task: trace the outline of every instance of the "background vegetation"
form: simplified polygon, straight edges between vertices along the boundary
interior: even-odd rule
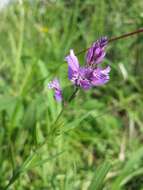
[[[53,77],[57,76],[60,78],[64,91],[65,99],[69,96],[72,90],[71,85],[67,78],[67,65],[64,61],[64,57],[68,54],[70,48],[74,48],[76,52],[88,47],[98,38],[105,35],[109,37],[117,36],[137,29],[142,27],[143,23],[143,0],[99,0],[78,0],[74,1],[70,0],[26,0],[22,3],[15,2],[0,12],[0,189],[4,189],[8,183],[13,183],[9,189],[26,190],[74,190],[100,189],[111,190],[139,190],[143,189],[143,148],[142,144],[143,140],[143,67],[143,34],[138,35],[127,39],[116,41],[110,44],[107,49],[107,56],[105,62],[111,65],[112,69],[110,82],[106,86],[95,88],[86,92],[81,90],[77,96],[64,113],[59,122],[53,125],[62,105],[56,103],[53,97],[53,92],[47,90],[47,84]],[[80,61],[84,64],[85,53],[79,56]],[[110,170],[106,176],[106,171]]]

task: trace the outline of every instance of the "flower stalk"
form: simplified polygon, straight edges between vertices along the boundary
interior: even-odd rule
[[[77,86],[71,95],[68,100],[69,101],[64,103],[62,108],[57,117],[53,124],[54,125],[57,123],[64,111],[67,106],[75,97],[79,89],[78,90]]]
[[[143,32],[143,28],[141,29],[139,29],[135,31],[121,35],[122,36],[114,37],[109,39],[108,43],[121,39],[129,37],[133,35],[138,34]]]
[[[143,33],[143,28],[136,30],[132,32],[124,34],[120,36],[110,38],[108,41],[108,43],[114,42],[114,41],[122,39],[133,36],[134,35],[141,33]],[[76,53],[76,55],[80,55],[81,53],[85,52],[90,48],[87,48],[80,51],[81,52]]]

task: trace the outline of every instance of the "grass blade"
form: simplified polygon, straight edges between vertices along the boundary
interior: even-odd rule
[[[108,162],[104,162],[102,166],[98,167],[94,175],[88,190],[101,190],[102,188],[103,183],[105,178],[107,174],[111,168],[111,164]]]

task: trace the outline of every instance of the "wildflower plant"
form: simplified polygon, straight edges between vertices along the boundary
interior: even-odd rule
[[[65,57],[65,61],[67,62],[68,66],[68,78],[71,82],[75,88],[75,89],[69,99],[68,102],[69,103],[73,100],[76,95],[77,91],[81,88],[84,90],[88,90],[92,88],[92,87],[96,87],[104,85],[109,81],[110,77],[110,74],[111,68],[108,64],[105,68],[101,67],[102,64],[106,55],[106,48],[108,44],[114,41],[134,35],[143,32],[143,29],[140,29],[133,32],[128,33],[120,36],[109,39],[106,36],[102,37],[94,42],[88,49],[83,50],[76,54],[78,55],[82,53],[87,51],[85,58],[85,64],[84,66],[80,66],[78,58],[75,54],[73,49],[71,49],[69,54]],[[56,101],[59,102],[64,101],[62,96],[62,92],[59,81],[58,79],[54,79],[53,81],[49,82],[48,87],[50,89],[54,89],[54,96]],[[54,124],[58,121],[62,114],[67,103],[62,105],[64,106],[63,107],[61,111],[57,117],[54,123]]]
[[[75,96],[75,95],[79,88],[81,88],[85,90],[88,90],[92,88],[92,87],[101,86],[105,84],[109,81],[110,77],[109,75],[111,70],[111,68],[108,64],[105,68],[100,67],[103,62],[106,55],[106,48],[109,43],[114,41],[117,40],[124,38],[143,32],[143,29],[140,29],[133,32],[122,35],[118,37],[114,37],[110,39],[109,39],[105,36],[106,37],[102,37],[93,43],[89,48],[82,51],[77,54],[79,54],[84,52],[87,51],[86,56],[85,64],[84,66],[80,66],[78,58],[75,53],[73,49],[71,49],[69,55],[68,55],[64,58],[68,65],[68,78],[76,88],[76,90],[73,94],[69,99],[71,101]],[[55,90],[55,94],[54,96],[55,98],[58,102],[62,100],[62,92],[58,79],[55,79],[47,85],[49,89],[53,89]]]
[[[84,90],[89,90],[93,87],[98,87],[104,85],[108,82],[109,82],[111,69],[109,65],[106,65],[106,67],[103,67],[102,64],[106,55],[106,48],[109,44],[110,43],[116,40],[124,38],[143,32],[143,29],[140,29],[130,33],[128,33],[118,37],[114,37],[110,39],[106,37],[102,37],[96,41],[87,49],[83,50],[79,53],[75,54],[73,49],[70,50],[70,52],[65,58],[68,68],[68,79],[70,80],[74,87],[74,91],[73,92],[69,98],[67,103],[65,103],[64,100],[61,86],[59,80],[56,78],[50,82],[49,81],[48,88],[49,89],[53,89],[54,91],[54,97],[57,102],[64,102],[63,106],[63,107],[54,122],[54,126],[57,122],[61,116],[67,105],[73,100],[76,95],[77,91],[81,88]],[[27,157],[27,158],[20,167],[16,168],[13,172],[12,176],[5,187],[3,189],[5,190],[9,188],[20,176],[21,173],[23,173],[29,169],[27,166],[32,160],[35,156],[39,154],[39,152],[38,152],[42,146],[46,144],[47,140],[45,137],[45,140],[39,145],[37,147],[36,151],[33,151],[30,156]],[[85,63],[82,67],[79,63],[79,61],[77,55],[87,51],[85,58]],[[103,169],[103,175],[100,177],[103,177],[103,181],[110,168],[110,165],[107,164],[100,169],[101,172]],[[90,189],[98,189],[96,188],[92,188],[92,186],[97,186],[98,184],[99,179],[98,172],[97,173],[97,182],[98,183],[94,184],[94,180],[93,178],[93,183],[91,183]],[[34,166],[41,165],[41,160],[38,162],[36,162]],[[42,164],[48,160],[46,159],[42,161]],[[54,127],[53,126],[53,131],[54,131]]]

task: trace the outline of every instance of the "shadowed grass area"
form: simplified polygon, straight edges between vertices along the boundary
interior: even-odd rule
[[[53,92],[47,89],[47,83],[56,76],[60,79],[63,89],[64,96],[66,101],[73,91],[73,88],[68,80],[67,73],[67,65],[64,58],[72,47],[77,53],[83,49],[89,47],[93,41],[102,36],[112,37],[133,31],[143,26],[143,4],[142,0],[119,1],[115,0],[110,1],[106,0],[78,0],[74,1],[58,0],[32,0],[26,0],[21,3],[15,2],[0,12],[0,130],[0,189],[33,190],[45,190],[49,189],[58,190],[71,190],[75,189],[88,190],[106,189],[113,190],[125,189],[139,190],[143,189],[142,177],[143,173],[143,149],[142,145],[143,135],[143,71],[142,67],[143,53],[143,34],[137,35],[110,43],[107,49],[107,55],[105,60],[112,68],[110,81],[107,85],[86,91],[80,90],[76,97],[64,111],[62,117],[55,123],[54,123],[63,105],[54,102]],[[82,65],[84,64],[85,53],[78,56]],[[12,184],[10,188],[7,187]]]

